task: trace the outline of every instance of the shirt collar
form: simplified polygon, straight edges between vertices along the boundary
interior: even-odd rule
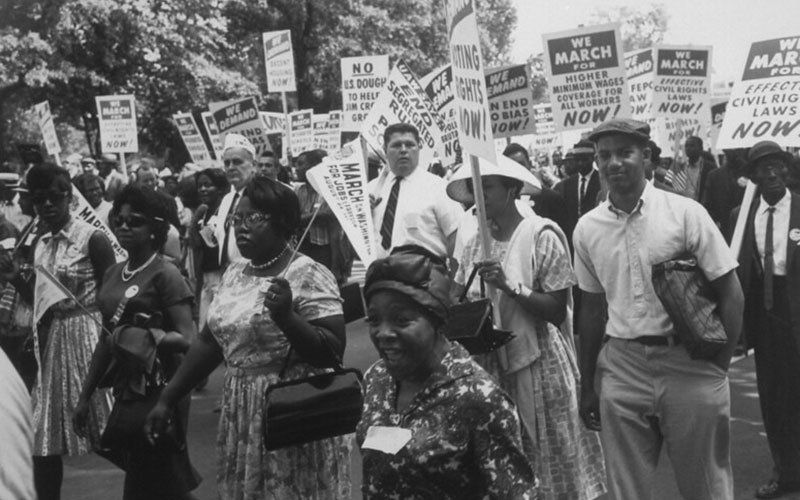
[[[74,219],[71,215],[66,223],[57,233],[48,232],[40,238],[44,241],[48,241],[52,239],[62,239],[69,240],[73,229],[75,225],[74,223]]]
[[[628,217],[634,214],[638,211],[644,214],[646,207],[652,204],[652,197],[653,199],[655,189],[651,183],[646,180],[644,189],[636,205],[630,214],[614,206],[609,194],[606,201],[608,205],[608,209],[618,217]]]
[[[790,205],[791,201],[791,197],[787,189],[784,194],[784,195],[774,206],[777,210],[781,210],[788,209]],[[768,208],[771,206],[765,200],[762,195],[760,198],[759,213],[766,213]]]

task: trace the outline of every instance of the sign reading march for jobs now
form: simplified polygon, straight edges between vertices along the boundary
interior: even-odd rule
[[[112,96],[96,96],[101,146],[101,152],[106,153],[138,152],[138,141],[135,108],[135,99],[133,95],[116,95]]]
[[[800,41],[800,36],[796,36],[756,42],[752,44],[745,66],[741,81],[735,83],[727,107],[717,143],[719,149],[750,147],[761,140],[771,140],[785,147],[800,147]]]
[[[550,83],[551,99],[556,131],[562,131],[590,128],[610,119],[630,117],[630,101],[624,66],[620,51],[622,47],[618,24],[608,24],[543,35],[543,42],[547,52],[545,64]]]

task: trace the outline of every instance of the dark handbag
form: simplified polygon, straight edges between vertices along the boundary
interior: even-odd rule
[[[692,359],[713,359],[727,343],[728,339],[717,310],[717,300],[711,284],[697,264],[697,260],[692,256],[684,256],[652,266],[652,282],[656,293],[673,323],[677,333]]]
[[[483,280],[480,281],[482,298],[472,302],[464,302],[467,293],[477,273],[479,267],[475,266],[472,271],[457,304],[452,305],[449,310],[449,315],[445,330],[445,334],[448,339],[458,342],[464,346],[470,354],[481,354],[490,352],[510,341],[514,336],[511,331],[495,329],[493,319],[493,307],[490,299],[485,298],[485,289]]]
[[[294,380],[279,382],[270,386],[266,391],[264,437],[266,449],[270,451],[355,432],[356,426],[361,418],[364,400],[363,385],[363,377],[360,371],[352,368],[344,369],[340,362],[333,372],[309,376]],[[283,380],[292,352],[291,347],[280,376]]]
[[[146,441],[144,430],[145,421],[148,414],[157,403],[163,387],[148,388],[146,395],[138,398],[130,399],[117,399],[113,406],[106,425],[100,439],[100,449],[110,451],[130,449],[140,445]],[[159,439],[159,443],[178,451],[182,450],[185,446],[185,440],[181,431],[181,417],[176,414],[165,432]]]

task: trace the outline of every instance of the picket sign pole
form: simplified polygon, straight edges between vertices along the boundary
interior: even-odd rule
[[[745,190],[743,198],[737,218],[733,235],[731,240],[730,247],[736,258],[738,259],[741,250],[746,222],[747,222],[747,218],[755,198],[756,186],[752,181],[748,181]]]
[[[289,141],[290,139],[291,126],[289,118],[288,102],[287,97],[287,93],[285,92],[281,92],[284,117],[285,128],[284,135],[284,150],[286,154],[287,165],[290,170],[292,169],[292,163],[291,161],[292,157],[290,147],[291,145]]]
[[[120,160],[121,171],[127,180],[128,178],[128,174],[126,162],[124,153],[120,152],[119,154]]]
[[[472,179],[474,200],[477,211],[477,218],[479,234],[481,245],[481,256],[484,261],[490,259],[490,240],[486,215],[485,202],[483,194],[482,184],[480,174],[480,169],[478,157],[473,155],[469,155],[472,172]]]

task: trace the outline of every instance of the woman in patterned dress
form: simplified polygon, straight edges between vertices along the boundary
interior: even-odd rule
[[[363,498],[434,499],[536,499],[536,479],[522,447],[520,424],[514,404],[483,369],[470,359],[463,347],[447,340],[442,329],[447,318],[449,285],[445,267],[422,248],[406,247],[403,251],[374,262],[367,272],[365,288],[370,336],[381,358],[367,371],[364,414],[357,430],[357,439],[363,453]]]
[[[605,472],[603,456],[598,436],[583,426],[578,414],[579,374],[575,358],[570,325],[570,289],[575,283],[565,236],[556,223],[533,214],[525,219],[518,211],[515,202],[523,189],[533,190],[539,183],[524,167],[505,157],[499,157],[497,165],[481,163],[481,178],[490,235],[489,258],[482,260],[478,234],[470,235],[458,259],[455,293],[460,295],[473,268],[477,267],[495,306],[495,318],[501,328],[513,331],[515,336],[509,343],[488,354],[477,357],[477,361],[494,376],[517,404],[523,425],[525,445],[540,482],[541,499],[588,500],[605,493]],[[460,203],[474,202],[469,171],[453,177],[447,187],[448,195]],[[475,279],[467,295],[473,300],[480,296],[480,280]],[[563,325],[565,332],[560,331],[556,325]]]
[[[63,475],[62,455],[84,455],[98,446],[100,434],[110,410],[111,402],[107,391],[98,391],[89,403],[86,439],[78,436],[72,428],[71,418],[80,396],[81,384],[88,371],[94,346],[99,338],[101,315],[96,302],[98,289],[105,271],[115,262],[114,252],[106,236],[89,224],[72,217],[70,210],[72,188],[68,171],[51,163],[32,167],[27,174],[27,185],[38,216],[49,230],[38,242],[34,251],[34,263],[47,269],[82,304],[82,309],[70,298],[54,303],[38,325],[40,356],[40,375],[33,390],[34,424],[34,473],[36,490],[40,500],[59,499]],[[20,279],[18,265],[6,254],[0,261],[0,277],[14,284],[24,300],[33,301],[33,284]]]
[[[173,405],[224,359],[227,365],[217,443],[217,480],[220,497],[224,500],[287,499],[350,499],[350,438],[338,437],[267,452],[264,443],[264,414],[265,392],[270,385],[278,382],[281,369],[287,364],[286,380],[321,372],[341,359],[345,344],[341,301],[335,279],[325,267],[300,253],[293,260],[289,241],[299,221],[299,203],[291,188],[265,177],[256,177],[247,183],[233,218],[237,244],[244,258],[241,262],[231,263],[225,272],[209,310],[207,324],[148,418],[146,432],[156,436],[162,433],[171,414]]]

